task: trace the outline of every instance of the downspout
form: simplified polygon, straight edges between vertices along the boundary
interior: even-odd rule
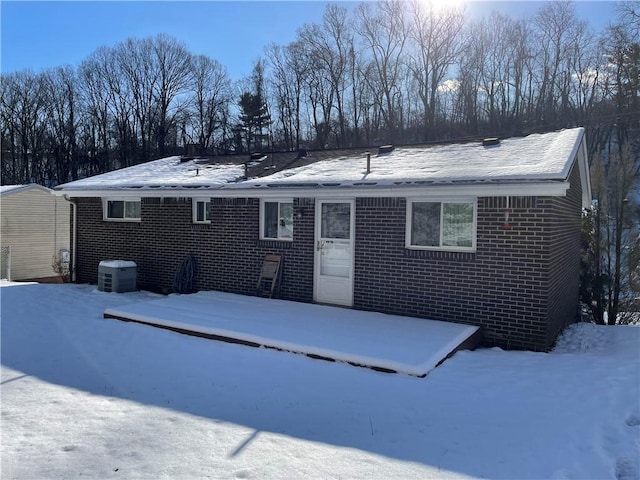
[[[57,221],[57,199],[54,195],[53,197],[54,199],[53,203],[54,209],[53,215],[54,221],[54,226],[53,245],[53,254],[56,255],[57,243],[57,226],[58,228]]]
[[[64,194],[63,198],[71,203],[73,207],[73,216],[72,223],[73,221],[72,240],[72,254],[71,265],[72,269],[71,274],[71,281],[75,283],[76,279],[76,263],[77,241],[77,202],[70,199],[68,195]]]

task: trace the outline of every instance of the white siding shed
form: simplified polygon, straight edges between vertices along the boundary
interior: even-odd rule
[[[0,186],[0,245],[2,249],[2,278],[8,277],[12,280],[43,279],[50,279],[57,276],[52,267],[54,256],[59,255],[61,250],[70,251],[70,202],[54,195],[50,189],[36,184]]]

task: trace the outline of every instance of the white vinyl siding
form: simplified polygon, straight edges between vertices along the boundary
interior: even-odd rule
[[[0,242],[2,247],[11,246],[11,279],[20,280],[46,278],[56,276],[52,268],[53,258],[61,249],[70,250],[70,203],[61,197],[56,197],[50,193],[40,188],[31,188],[18,192],[2,195],[1,206]]]
[[[121,221],[125,222],[132,221],[140,221],[141,217],[141,199],[103,199],[103,216],[104,220],[113,221]]]
[[[406,247],[414,249],[426,249],[456,251],[475,251],[476,245],[476,200],[465,201],[455,200],[445,201],[410,199],[407,202],[406,231]]]

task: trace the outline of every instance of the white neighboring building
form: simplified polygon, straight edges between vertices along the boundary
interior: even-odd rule
[[[59,255],[61,251],[70,252],[70,202],[54,195],[50,189],[36,184],[18,185],[0,186],[0,245],[2,249],[2,265],[0,277],[15,280],[53,280],[59,278],[52,267],[54,256]]]

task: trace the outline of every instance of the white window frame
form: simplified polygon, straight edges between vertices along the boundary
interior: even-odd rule
[[[192,198],[192,220],[194,224],[211,224],[211,198]],[[209,203],[209,219],[198,220],[198,203],[205,203],[205,212],[206,210],[206,204]]]
[[[421,197],[417,198],[406,198],[406,220],[405,245],[406,249],[460,252],[475,252],[477,247],[477,198],[426,198]],[[442,204],[471,204],[473,207],[472,247],[452,246],[443,246],[443,211]],[[428,246],[414,245],[411,243],[412,233],[412,207],[414,203],[440,203],[440,246]]]
[[[259,230],[260,232],[258,237],[262,240],[272,240],[293,242],[293,223],[294,217],[292,217],[292,237],[266,237],[264,233],[265,228],[265,203],[278,203],[278,212],[280,212],[280,204],[287,203],[291,203],[293,208],[293,198],[269,198],[260,200]],[[281,220],[278,218],[278,222]]]
[[[108,217],[109,207],[109,202],[124,202],[123,207],[123,216],[126,212],[126,203],[140,203],[140,211],[141,209],[141,198],[119,198],[116,197],[112,198],[103,198],[103,221],[120,222],[140,222],[142,218],[138,217],[137,218],[129,217]]]

